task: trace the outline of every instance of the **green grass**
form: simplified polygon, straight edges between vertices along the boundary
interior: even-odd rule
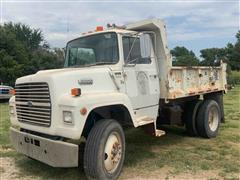
[[[240,84],[240,71],[231,71],[230,75],[229,73],[227,80],[229,85],[230,84],[233,85]]]
[[[9,117],[8,112],[8,108],[7,103],[1,103],[0,106],[0,144],[2,148],[9,147],[10,145],[9,137],[8,136],[8,132],[10,125]]]
[[[188,137],[185,133],[184,129],[172,127],[173,128],[167,128],[167,135],[160,137],[154,137],[147,135],[140,129],[131,129],[126,132],[126,157],[123,172],[121,178],[139,176],[150,178],[153,173],[158,174],[167,167],[169,168],[168,173],[169,176],[176,176],[180,174],[196,174],[200,172],[212,172],[217,173],[217,176],[226,179],[239,179],[240,173],[240,86],[236,86],[233,90],[229,91],[227,95],[224,96],[225,116],[226,123],[221,125],[219,135],[213,139],[208,139]],[[17,153],[11,148],[8,135],[8,130],[10,125],[9,120],[7,103],[2,103],[0,106],[0,157],[6,157],[13,158],[19,170],[18,177],[29,176],[38,177],[41,179],[85,179],[85,178],[82,168],[68,168],[70,169],[53,168]],[[215,178],[207,177],[210,179],[217,179]]]
[[[233,77],[237,77],[240,78],[240,71],[232,71],[231,74]]]

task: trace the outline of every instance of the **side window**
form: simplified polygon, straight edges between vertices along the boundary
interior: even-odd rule
[[[123,45],[124,61],[126,62],[127,60],[130,48],[130,44],[129,39],[131,38],[127,37],[123,37],[122,39]]]
[[[140,42],[140,38],[130,37],[123,37],[122,39],[123,43],[123,47],[124,59],[125,63],[134,64],[149,64],[151,63],[151,59],[149,58],[143,58],[142,56]]]

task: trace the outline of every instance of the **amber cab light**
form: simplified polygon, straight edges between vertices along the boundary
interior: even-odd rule
[[[96,29],[97,33],[99,31],[103,31],[103,26],[97,26]]]
[[[11,89],[10,92],[10,94],[15,95],[16,94],[16,90],[15,89]]]
[[[74,96],[80,96],[81,94],[81,89],[79,88],[75,88],[71,89],[71,95]]]

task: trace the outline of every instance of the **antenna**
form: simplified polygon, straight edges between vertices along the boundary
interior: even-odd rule
[[[0,0],[0,25],[3,25],[3,0]]]
[[[68,15],[67,15],[67,42],[69,41],[69,13],[68,13]],[[68,11],[69,12],[69,11]]]

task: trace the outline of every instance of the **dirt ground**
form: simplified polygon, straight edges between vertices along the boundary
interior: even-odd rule
[[[20,171],[18,167],[16,166],[15,161],[13,158],[5,157],[1,157],[0,160],[0,172],[1,174],[0,179],[3,180],[11,180],[18,179],[27,180],[38,179],[35,177],[28,176],[22,177],[20,179],[19,173],[20,175]]]
[[[133,180],[157,180],[161,179],[178,180],[182,179],[195,180],[202,179],[200,180],[217,179],[224,179],[224,178],[217,175],[220,173],[215,170],[211,171],[204,171],[193,174],[189,173],[178,174],[176,175],[171,175],[170,171],[171,172],[172,168],[165,166],[156,171],[150,172],[149,173],[149,174],[138,176],[137,173],[128,171],[127,169],[123,171],[122,175],[121,175],[120,179]],[[0,175],[1,173],[0,179],[3,180],[15,180],[19,179],[24,180],[30,180],[34,179],[36,180],[41,179],[41,178],[33,176],[23,176],[25,177],[20,176],[20,170],[18,166],[16,166],[14,158],[5,157],[1,157],[0,160]]]

